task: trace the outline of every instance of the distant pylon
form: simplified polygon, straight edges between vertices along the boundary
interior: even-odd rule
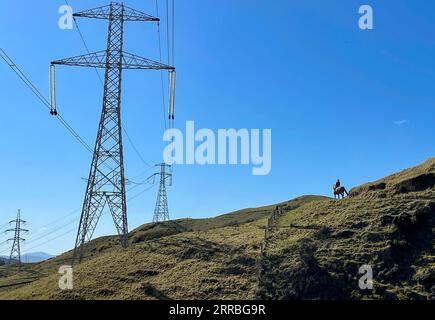
[[[25,241],[25,239],[21,237],[21,233],[24,232],[28,232],[28,230],[26,229],[21,228],[21,225],[25,225],[26,221],[20,219],[21,211],[22,210],[18,210],[16,219],[9,222],[10,224],[15,223],[15,228],[6,230],[6,232],[14,232],[14,238],[9,239],[6,241],[13,241],[9,259],[9,264],[17,263],[21,266],[21,256],[20,247],[21,242]]]
[[[160,166],[160,172],[153,175],[153,177],[160,175],[160,182],[158,194],[153,218],[153,222],[157,223],[164,221],[170,221],[169,213],[167,196],[166,187],[166,182],[169,177],[170,180],[169,185],[172,185],[172,173],[168,173],[166,169],[172,167],[166,163],[162,163],[155,166]]]

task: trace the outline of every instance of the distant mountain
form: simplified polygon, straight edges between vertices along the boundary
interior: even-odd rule
[[[33,253],[29,253],[23,254],[21,255],[21,259],[22,263],[36,263],[44,261],[54,257],[56,256],[52,255],[42,252],[31,252]],[[0,266],[9,260],[9,256],[0,256]]]
[[[56,256],[52,255],[51,255],[44,252],[33,252],[31,253],[27,253],[22,255],[21,258],[22,262],[25,263],[35,263],[47,260]]]

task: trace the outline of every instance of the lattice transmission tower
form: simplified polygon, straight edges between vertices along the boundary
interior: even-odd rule
[[[9,222],[11,224],[15,223],[15,227],[10,229],[7,229],[6,232],[14,232],[14,238],[9,239],[6,241],[13,241],[12,244],[9,260],[9,264],[12,264],[17,263],[21,266],[21,242],[25,241],[25,239],[21,237],[21,234],[24,233],[28,232],[28,230],[21,227],[23,225],[27,222],[21,219],[21,210],[18,210],[16,219]]]
[[[150,177],[160,176],[160,181],[156,204],[154,212],[153,221],[156,223],[164,221],[169,221],[169,214],[167,194],[166,190],[167,180],[168,179],[170,180],[168,186],[172,185],[172,173],[170,173],[165,169],[169,169],[172,167],[166,163],[156,164],[156,166],[160,167],[160,172],[154,174]]]
[[[108,20],[107,50],[96,52],[61,60],[53,61],[50,66],[52,70],[51,75],[55,74],[55,65],[75,66],[105,69],[103,106],[85,195],[81,217],[76,239],[73,262],[77,259],[82,260],[84,243],[91,239],[104,208],[108,205],[123,247],[128,247],[128,229],[122,136],[121,109],[121,86],[123,69],[158,70],[168,70],[173,73],[176,68],[123,51],[124,22],[128,21],[151,22],[159,22],[159,19],[116,2],[112,2],[108,5],[76,13],[73,17],[81,17]]]

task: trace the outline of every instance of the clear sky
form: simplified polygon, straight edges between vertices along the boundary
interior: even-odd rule
[[[176,0],[176,38],[175,63],[177,70],[176,126],[183,128],[186,120],[194,120],[197,128],[272,128],[272,172],[267,176],[252,176],[249,166],[177,166],[174,170],[174,184],[168,190],[171,218],[209,217],[239,209],[275,203],[305,194],[330,195],[332,183],[338,178],[349,188],[421,162],[434,155],[435,75],[435,1],[279,0]],[[1,146],[0,169],[0,225],[13,218],[19,207],[30,231],[22,251],[44,251],[57,254],[73,246],[84,193],[91,157],[48,113],[5,64],[0,62],[0,126]],[[38,1],[3,1],[0,13],[0,45],[44,93],[48,94],[48,67],[50,61],[86,53],[77,30],[60,30],[57,25],[62,0]],[[154,71],[128,71],[124,73],[122,110],[125,127],[146,162],[154,164],[162,161],[162,136],[164,127],[159,73]],[[102,88],[93,69],[60,67],[57,80],[59,111],[90,145],[94,143],[101,107]],[[128,23],[126,27],[125,50],[158,60],[158,41],[156,24]],[[155,186],[127,203],[130,230],[151,220],[157,191]],[[107,21],[83,19],[78,21],[91,51],[105,50]],[[125,141],[126,176],[138,182],[153,172],[138,158],[129,142]],[[374,9],[374,30],[364,31],[358,28],[358,8],[369,3]],[[156,15],[155,0],[127,0],[126,5]],[[76,12],[106,4],[103,0],[68,0]],[[110,215],[105,213],[94,236],[113,234],[115,230]],[[130,199],[150,187],[141,185],[127,195]],[[8,254],[8,247],[0,244],[0,254]],[[159,0],[160,10],[164,14],[164,1]],[[166,16],[161,14],[163,35]],[[0,242],[7,238],[1,233]]]

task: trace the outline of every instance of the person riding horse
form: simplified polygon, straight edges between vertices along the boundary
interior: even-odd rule
[[[337,181],[333,186],[333,190],[334,198],[336,199],[338,195],[338,199],[340,199],[340,195],[343,199],[346,193],[346,196],[349,196],[349,194],[346,189],[346,188],[341,186],[341,183],[339,179],[337,179]]]

